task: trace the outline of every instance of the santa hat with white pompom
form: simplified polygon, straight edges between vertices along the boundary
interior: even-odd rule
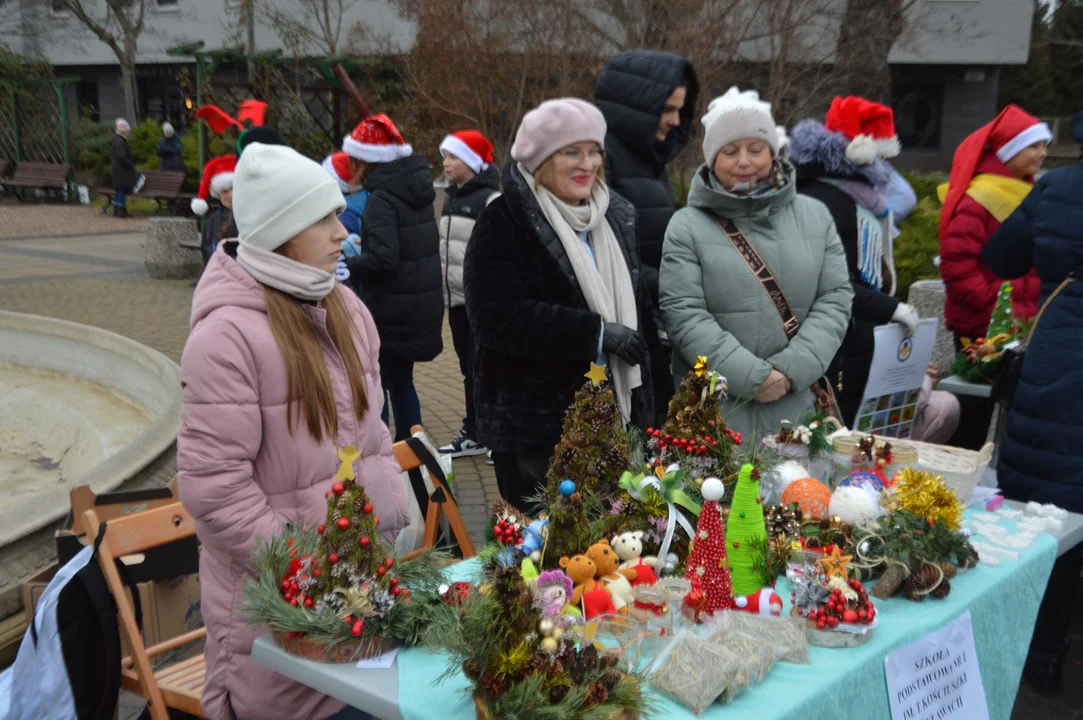
[[[197,197],[192,200],[190,204],[192,211],[199,216],[206,214],[209,208],[208,199],[213,198],[218,198],[221,192],[232,189],[237,159],[235,155],[226,155],[210,159],[205,165]]]
[[[844,135],[849,141],[845,151],[847,159],[856,165],[869,165],[879,158],[890,159],[900,154],[901,147],[895,128],[893,111],[890,107],[855,96],[840,97],[836,95],[825,117],[824,126],[829,131]]]

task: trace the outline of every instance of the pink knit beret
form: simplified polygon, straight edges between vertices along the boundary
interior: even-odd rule
[[[576,98],[560,98],[546,101],[525,115],[518,129],[510,155],[532,174],[547,159],[561,149],[576,143],[592,141],[604,146],[606,123],[601,111],[592,103]]]

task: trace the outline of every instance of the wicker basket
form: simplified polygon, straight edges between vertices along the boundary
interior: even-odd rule
[[[490,712],[486,702],[477,694],[473,695],[476,714],[476,720],[494,720],[494,716]],[[619,712],[613,716],[613,720],[637,720],[637,716],[627,712]]]
[[[898,440],[873,436],[878,441],[891,442],[893,446],[910,447],[917,450],[918,458],[916,469],[942,476],[947,487],[954,491],[960,501],[965,503],[971,496],[992,457],[994,447],[993,443],[988,443],[979,451],[970,450],[909,440]],[[843,431],[852,436],[866,438],[866,434],[852,431]],[[841,433],[835,433],[834,438]]]
[[[354,662],[361,659],[379,656],[394,646],[394,642],[382,636],[349,641],[332,646],[325,645],[304,637],[291,637],[287,632],[271,631],[274,642],[288,654],[304,659],[327,663],[345,663]]]

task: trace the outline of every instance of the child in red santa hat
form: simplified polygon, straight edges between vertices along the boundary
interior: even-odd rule
[[[395,412],[395,441],[409,438],[412,426],[421,424],[421,406],[413,382],[414,363],[433,360],[441,351],[444,304],[439,251],[439,237],[434,209],[435,194],[430,166],[424,155],[415,153],[387,114],[365,117],[343,141],[342,150],[349,158],[350,184],[363,186],[369,194],[361,222],[361,253],[345,259],[354,288],[371,311],[381,339],[380,365],[382,385]],[[388,423],[389,409],[386,402],[381,416]]]
[[[949,183],[938,187],[938,194],[943,203],[939,224],[940,270],[945,286],[945,326],[954,333],[957,351],[962,348],[961,338],[984,337],[1002,281],[981,261],[981,250],[986,241],[1028,194],[1044,161],[1052,132],[1047,125],[1015,105],[1009,105],[991,122],[968,136],[955,151]],[[963,419],[953,444],[978,450],[984,443],[993,408],[992,402],[977,397],[963,400]],[[1013,282],[1013,313],[1020,318],[1033,317],[1037,311],[1039,280],[1032,270],[1023,277]]]
[[[204,167],[197,197],[193,198],[190,204],[192,210],[198,217],[208,214],[210,199],[218,199],[219,205],[204,221],[200,250],[205,266],[223,238],[236,238],[238,233],[233,221],[232,204],[232,191],[237,158],[233,155],[225,155],[210,159]]]
[[[440,146],[444,172],[449,182],[439,223],[442,275],[452,337],[465,385],[465,412],[461,432],[449,443],[439,448],[439,452],[454,457],[484,455],[488,449],[477,440],[474,425],[473,394],[473,357],[474,337],[466,315],[463,266],[467,245],[475,223],[485,209],[500,193],[499,169],[493,164],[493,148],[489,140],[477,130],[462,130],[446,136]]]

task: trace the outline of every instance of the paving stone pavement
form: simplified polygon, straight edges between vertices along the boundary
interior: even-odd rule
[[[88,236],[21,239],[0,239],[0,309],[44,315],[101,327],[142,342],[179,362],[188,333],[191,300],[194,290],[187,280],[151,280],[143,267],[143,233],[123,233]],[[463,384],[447,323],[444,327],[444,351],[434,362],[418,364],[414,379],[422,403],[423,423],[437,445],[445,443],[459,431],[464,408]],[[465,521],[476,544],[482,540],[490,503],[498,497],[493,470],[482,456],[454,460],[455,494]],[[10,208],[0,206],[0,215]]]

